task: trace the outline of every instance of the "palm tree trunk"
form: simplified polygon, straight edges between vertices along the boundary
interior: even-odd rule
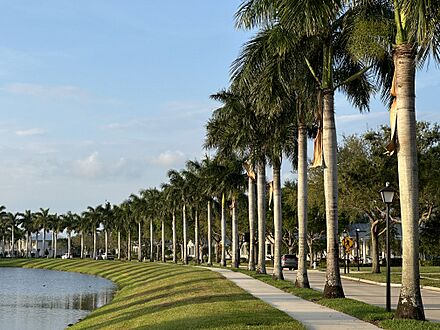
[[[161,227],[162,235],[161,239],[162,243],[161,242],[162,254],[162,262],[166,263],[165,252],[165,222],[163,218],[162,220]]]
[[[58,235],[56,231],[54,234],[55,238],[54,236],[54,253],[53,258],[56,258],[57,254],[57,239]]]
[[[238,230],[237,209],[237,202],[235,196],[233,196],[232,199],[232,252],[232,267],[234,268],[238,268],[239,266],[239,253]]]
[[[13,224],[11,229],[11,233],[12,243],[11,245],[12,257],[15,257],[14,242],[15,244],[15,225]]]
[[[183,262],[184,264],[188,264],[187,247],[187,231],[186,212],[186,206],[184,203],[183,208]]]
[[[45,239],[46,237],[46,231],[44,227],[43,228],[43,243],[42,250],[43,256],[45,256],[46,244],[45,245],[46,241]]]
[[[118,244],[118,260],[121,260],[121,232],[119,229],[117,234]]]
[[[141,226],[141,222],[139,222],[138,225],[138,261],[142,261],[142,237]]]
[[[29,231],[26,231],[26,258],[30,257],[29,256]]]
[[[416,143],[415,93],[415,44],[401,44],[395,47],[394,61],[396,73],[397,89],[397,135],[398,139],[397,152],[402,229],[402,285],[395,318],[407,318],[425,320],[424,310],[420,291],[419,256],[419,240],[418,223],[419,217],[418,184],[418,167]]]
[[[249,259],[248,270],[255,271],[255,198],[255,182],[250,176],[248,179],[248,206],[249,228],[250,233],[249,238]]]
[[[150,262],[153,262],[154,260],[154,243],[153,226],[153,221],[154,220],[150,219]]]
[[[177,263],[177,244],[176,225],[176,219],[174,210],[173,209],[172,216],[172,227],[173,245],[173,263]]]
[[[195,260],[196,264],[199,264],[200,262],[199,249],[199,226],[198,211],[196,207],[195,214]]]
[[[81,245],[80,258],[83,259],[84,257],[84,237],[82,229],[80,232],[81,240]]]
[[[323,121],[323,143],[324,165],[324,188],[326,212],[327,257],[326,280],[324,290],[324,297],[329,298],[340,298],[344,297],[339,268],[338,220],[338,186],[337,181],[338,177],[337,164],[337,146],[336,131],[334,113],[334,92],[331,90],[326,90],[324,94]]]
[[[225,195],[226,194],[222,193],[221,210],[221,262],[220,264],[222,267],[226,267],[226,204]]]
[[[295,286],[302,288],[310,288],[307,271],[307,203],[308,197],[307,174],[307,134],[305,125],[299,125],[298,130],[298,188],[297,186],[298,192],[298,243],[299,254],[298,263],[298,268]]]
[[[207,210],[207,215],[208,237],[208,265],[211,266],[212,264],[212,224],[211,205],[211,201],[208,201]]]
[[[54,258],[54,237],[55,239],[54,235],[55,237],[54,232],[54,230],[52,230],[51,242],[51,246],[50,249],[52,253],[52,256],[50,257]],[[49,258],[49,255],[48,256]]]
[[[273,187],[274,215],[274,265],[272,277],[276,279],[282,280],[284,279],[281,264],[282,235],[282,217],[281,194],[281,176],[280,172],[281,162],[281,157],[280,160],[275,160],[273,167]]]
[[[266,199],[266,182],[265,165],[265,161],[261,161],[258,165],[257,170],[257,196],[258,218],[258,256],[257,273],[266,274],[266,266],[265,262],[266,256]]]
[[[71,256],[71,232],[69,229],[68,234],[68,246],[67,251],[69,259]]]
[[[107,228],[104,229],[105,239],[105,254],[107,258],[108,255],[108,232]]]
[[[129,227],[128,231],[127,248],[127,257],[128,261],[131,261],[131,231]]]
[[[97,255],[97,242],[96,227],[94,227],[93,230],[93,259],[96,259]]]

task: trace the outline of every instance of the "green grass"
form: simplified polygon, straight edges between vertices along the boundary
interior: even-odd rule
[[[286,314],[255,298],[218,274],[211,271],[187,266],[155,263],[81,260],[55,260],[51,259],[23,260],[0,260],[0,266],[8,266],[49,269],[78,272],[100,276],[110,279],[118,286],[118,290],[112,302],[94,311],[83,320],[71,327],[71,329],[142,329],[146,328],[165,329],[305,329],[300,323],[292,319]]]
[[[257,274],[254,272],[242,269],[238,270],[239,271],[280,289],[302,298],[339,311],[357,318],[374,324],[384,329],[397,330],[429,330],[440,329],[440,323],[425,322],[410,320],[393,320],[394,314],[388,312],[383,308],[355,300],[346,298],[334,299],[324,299],[321,292],[311,289],[295,288],[292,282],[284,280],[274,280],[271,275]]]
[[[420,284],[423,286],[427,286],[440,287],[440,267],[428,266],[421,266],[420,269]],[[374,274],[369,271],[369,269],[361,269],[361,272],[356,272],[358,268],[350,268],[350,273],[344,275],[356,278],[359,278],[379,282],[386,283],[386,267],[381,267],[381,273],[377,274]],[[391,282],[399,284],[401,283],[401,267],[391,267]]]

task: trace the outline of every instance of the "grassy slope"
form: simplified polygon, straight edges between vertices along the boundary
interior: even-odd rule
[[[239,271],[249,275],[264,282],[281,289],[282,290],[293,294],[304,299],[317,303],[353,316],[362,320],[373,323],[383,328],[393,330],[405,330],[409,329],[414,330],[440,330],[440,323],[425,322],[409,320],[393,320],[393,313],[389,313],[383,308],[371,305],[355,300],[346,298],[340,299],[324,299],[321,292],[311,289],[294,288],[292,282],[283,280],[275,280],[269,275],[258,274],[245,270],[240,269]]]
[[[219,275],[211,271],[197,268],[165,264],[109,261],[61,260],[42,259],[38,260],[0,260],[0,266],[13,266],[71,271],[102,276],[111,280],[120,288],[112,302],[94,311],[85,319],[75,325],[70,329],[141,329],[145,328],[166,329],[194,329],[201,328],[220,329],[224,328],[233,329],[304,329],[302,325],[281,312],[253,297]]]

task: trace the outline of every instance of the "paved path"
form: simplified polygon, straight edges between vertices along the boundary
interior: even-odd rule
[[[345,295],[348,298],[354,299],[385,308],[386,303],[385,298],[386,290],[385,286],[360,282],[343,278],[342,282]],[[421,291],[425,312],[426,319],[435,322],[440,322],[440,292],[430,290],[422,288]],[[310,286],[314,289],[323,291],[325,279],[325,273],[320,271],[309,271],[308,272]],[[391,290],[391,298],[392,308],[395,309],[397,305],[400,289],[398,286],[392,285]],[[283,273],[286,281],[287,280],[295,282],[296,278],[296,271],[291,271],[285,270]],[[269,275],[273,271],[269,269],[267,271]]]
[[[350,330],[354,329],[358,330],[379,329],[379,328],[371,324],[334,310],[302,299],[244,274],[221,268],[208,268],[219,273],[223,276],[254,296],[262,300],[276,308],[286,313],[303,324],[307,328],[313,330]]]

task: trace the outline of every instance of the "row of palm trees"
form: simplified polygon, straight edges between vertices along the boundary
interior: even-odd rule
[[[324,297],[335,298],[344,296],[339,272],[337,154],[334,94],[341,91],[361,111],[369,109],[369,101],[373,92],[381,90],[384,101],[391,103],[392,135],[388,150],[391,154],[396,153],[399,165],[399,185],[403,239],[402,285],[396,316],[403,318],[425,319],[419,285],[418,250],[418,194],[417,159],[415,144],[415,70],[432,52],[434,60],[438,60],[439,2],[399,0],[390,1],[368,0],[363,1],[245,0],[235,16],[238,28],[258,29],[256,35],[245,44],[240,54],[232,65],[231,86],[211,96],[222,104],[213,114],[206,126],[205,148],[215,152],[215,156],[187,162],[185,169],[168,171],[168,180],[160,189],[150,188],[130,197],[119,205],[105,204],[94,208],[90,207],[80,215],[68,214],[61,217],[69,219],[68,236],[74,231],[81,236],[81,258],[84,252],[84,236],[91,232],[93,239],[93,258],[97,253],[97,229],[105,234],[105,251],[108,251],[108,237],[116,234],[119,258],[123,239],[127,245],[127,259],[131,259],[134,234],[141,243],[145,225],[150,228],[149,256],[153,258],[154,228],[161,228],[162,261],[165,261],[165,242],[168,221],[171,225],[173,261],[177,261],[177,243],[181,243],[181,256],[183,263],[188,264],[187,246],[189,221],[194,229],[195,261],[200,262],[199,248],[201,237],[206,235],[208,265],[213,263],[213,239],[218,239],[220,265],[226,266],[228,225],[227,218],[230,213],[232,268],[239,265],[239,214],[246,204],[250,239],[249,269],[266,274],[265,245],[267,233],[267,199],[271,200],[274,223],[274,277],[282,280],[281,257],[281,164],[285,157],[292,161],[297,172],[299,263],[296,286],[309,287],[306,262],[307,250],[307,137],[313,137],[315,149],[312,166],[323,166],[326,216],[327,264]],[[58,231],[64,229],[42,221],[38,227]],[[270,167],[273,181],[267,186],[266,171]],[[215,233],[215,217],[220,219],[219,231]],[[254,242],[258,244],[258,256],[254,258]],[[138,259],[142,257],[142,243],[138,245]],[[201,221],[207,226],[201,234]]]
[[[295,134],[298,177],[298,206],[300,271],[297,285],[308,286],[307,275],[304,266],[307,198],[307,169],[306,142],[307,128],[312,128],[315,146],[313,166],[322,166],[324,170],[324,187],[326,215],[327,265],[324,297],[344,297],[338,263],[338,209],[337,152],[334,93],[343,92],[355,107],[368,111],[370,96],[377,90],[381,90],[384,101],[391,103],[391,122],[392,132],[388,152],[397,154],[403,238],[403,254],[402,285],[396,315],[402,318],[425,319],[419,284],[418,243],[418,179],[415,122],[415,71],[431,53],[434,60],[439,60],[440,3],[436,1],[410,0],[379,1],[371,0],[360,1],[244,0],[236,14],[237,28],[258,29],[256,35],[244,45],[242,52],[232,66],[231,87],[215,96],[225,105],[215,112],[207,128],[214,132],[207,146],[217,148],[217,154],[240,153],[256,168],[258,196],[265,194],[261,182],[267,162],[273,166],[274,192],[277,192],[278,170],[282,154],[288,154],[290,128],[285,118],[289,118]],[[264,233],[264,223],[259,221],[264,213],[258,205],[259,234]],[[281,222],[279,215],[274,215],[274,222]],[[274,193],[275,211],[277,203]],[[275,223],[275,234],[278,227]]]

